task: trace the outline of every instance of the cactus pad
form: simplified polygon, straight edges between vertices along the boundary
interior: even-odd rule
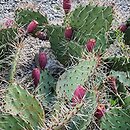
[[[129,28],[125,31],[124,38],[125,44],[130,45],[130,37],[129,36],[130,32],[130,28]]]
[[[0,130],[23,130],[24,129],[29,130],[33,130],[30,126],[30,125],[23,121],[18,115],[16,116],[15,116],[8,114],[0,114]]]
[[[83,100],[83,102],[79,103],[75,106],[74,107],[64,104],[66,103],[62,101],[62,98],[60,102],[58,101],[54,108],[55,110],[56,111],[52,114],[54,118],[55,119],[53,119],[51,124],[53,124],[52,127],[52,129],[59,130],[63,129],[66,126],[68,130],[72,130],[70,129],[76,130],[78,129],[85,130],[85,129],[89,123],[90,123],[93,116],[92,116],[95,111],[97,105],[96,102],[96,95],[94,91],[92,90],[93,91],[88,91],[85,96]]]
[[[123,83],[124,86],[130,87],[130,72],[121,72],[112,70],[111,73],[111,75],[115,77],[122,83]]]
[[[81,6],[80,6],[74,10],[71,14],[69,18],[70,18],[70,24],[75,31],[74,32],[74,38],[79,44],[84,45],[85,45],[87,40],[91,38],[92,38],[96,39],[97,43],[95,49],[99,49],[99,48],[103,50],[107,47],[106,36],[106,34],[105,34],[109,29],[110,28],[113,17],[112,16],[112,8],[110,7],[101,7],[86,5],[85,7]],[[103,24],[100,24],[101,23]]]
[[[115,108],[107,112],[103,118],[101,120],[101,129],[104,130],[124,130],[122,129],[126,130],[129,130],[130,126],[130,115],[128,111],[126,110],[124,110],[119,108]]]
[[[40,75],[41,75],[39,85],[36,91],[37,94],[40,100],[41,100],[44,106],[47,106],[49,102],[53,101],[53,99],[55,95],[55,80],[50,73],[46,70],[42,71]],[[41,96],[42,97],[44,98],[42,99],[43,98],[40,99],[40,94]]]
[[[48,34],[49,40],[51,44],[51,48],[52,48],[54,53],[59,61],[63,64],[65,65],[69,62],[70,58],[70,54],[71,55],[75,57],[81,57],[82,55],[82,46],[81,46],[77,43],[74,41],[69,41],[65,40],[64,31],[65,28],[57,25],[56,26],[54,25],[50,25],[52,26],[48,26],[46,27],[48,31]]]
[[[94,70],[94,68],[96,68],[97,63],[96,58],[92,57],[90,58],[89,59],[80,61],[78,65],[74,66],[70,69],[63,73],[59,78],[58,83],[57,81],[56,92],[58,97],[61,97],[66,95],[67,97],[67,98],[71,99],[75,90],[78,85],[84,85],[84,84],[88,79],[88,77],[92,75]]]
[[[4,107],[5,111],[13,115],[17,115],[17,114],[24,120],[29,123],[30,123],[30,124],[33,128],[37,128],[38,126],[42,126],[43,124],[44,119],[44,115],[43,111],[44,112],[41,107],[37,100],[36,101],[35,97],[31,96],[26,90],[21,88],[20,86],[15,83],[14,83],[12,84],[11,84],[7,90],[7,92],[5,96],[5,103]]]
[[[1,29],[0,32],[0,46],[1,56],[3,55],[4,57],[4,54],[1,54],[6,52],[4,51],[8,51],[9,54],[9,46],[8,45],[12,43],[14,41],[17,34],[17,29],[13,28],[8,28],[4,29]],[[2,57],[0,57],[0,58],[4,58]]]
[[[47,24],[48,23],[47,18],[40,13],[41,12],[36,12],[32,10],[27,10],[29,9],[25,10],[27,9],[23,10],[25,9],[19,9],[21,10],[16,10],[15,17],[16,23],[20,26],[25,26],[29,24],[32,20],[36,20],[39,24],[39,26],[42,26]]]
[[[124,72],[129,71],[130,71],[130,58],[128,57],[120,56],[116,56],[114,57],[109,57],[104,59],[104,60],[108,65],[110,68],[111,69],[118,71],[126,71]]]
[[[84,104],[79,111],[73,118],[72,116],[73,123],[72,121],[69,125],[71,129],[72,128],[74,130],[80,129],[81,130],[86,130],[86,128],[90,123],[92,121],[93,115],[96,109],[97,105],[96,100],[96,96],[95,92],[88,92],[86,95],[85,99],[85,103]]]
[[[5,46],[8,42],[12,42],[16,36],[17,30],[14,28],[7,28],[5,29],[1,29],[0,32],[0,47],[1,45],[0,49],[2,46],[1,46],[2,44],[4,48],[4,44]]]
[[[50,26],[45,27],[47,28],[47,34],[49,38],[49,40],[51,44],[51,48],[52,48],[54,53],[59,61],[63,64],[66,64],[67,59],[68,61],[68,56],[67,56],[65,51],[66,49],[66,44],[67,44],[64,39],[64,28],[59,26],[52,25]]]

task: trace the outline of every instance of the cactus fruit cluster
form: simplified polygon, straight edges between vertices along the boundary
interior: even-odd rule
[[[0,68],[1,72],[6,69],[11,71],[10,72],[7,77],[3,77],[7,83],[1,98],[2,102],[0,106],[0,130],[89,130],[90,126],[94,127],[93,130],[101,129],[104,130],[130,130],[130,53],[129,44],[130,40],[129,33],[130,28],[129,25],[129,19],[124,23],[123,23],[116,29],[112,29],[113,13],[113,6],[85,5],[80,5],[71,10],[72,4],[72,0],[63,0],[63,8],[65,15],[62,25],[50,24],[45,16],[38,11],[35,11],[27,9],[18,9],[15,13],[15,21],[9,21],[6,23],[6,28],[0,29]],[[32,69],[32,76],[28,75],[28,79],[24,86],[18,82],[16,76],[19,63],[19,58],[26,43],[24,42],[26,38],[31,36],[50,43],[51,50],[57,61],[60,62],[61,68],[60,72],[54,73],[50,71],[48,67],[49,59],[49,54],[41,50],[34,58],[36,62]],[[110,45],[118,44],[121,55],[115,54],[114,56],[108,52]],[[127,51],[123,51],[127,45]],[[29,84],[29,87],[25,86]]]

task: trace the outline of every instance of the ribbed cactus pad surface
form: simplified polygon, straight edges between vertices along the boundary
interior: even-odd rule
[[[129,130],[130,128],[130,113],[126,110],[124,110],[119,108],[115,108],[111,110],[106,113],[105,115],[101,120],[101,129],[104,130]]]
[[[5,103],[4,107],[5,111],[13,115],[15,115],[19,114],[20,117],[27,122],[31,124],[30,125],[34,128],[38,128],[36,127],[41,126],[43,125],[44,117],[44,112],[37,100],[24,89],[20,87],[20,86],[15,83],[14,83],[12,84],[11,84],[7,90],[7,92],[5,96]]]
[[[29,130],[33,130],[30,125],[31,124],[28,124],[17,115],[18,116],[14,116],[9,114],[0,114],[0,130],[25,130],[23,129]]]

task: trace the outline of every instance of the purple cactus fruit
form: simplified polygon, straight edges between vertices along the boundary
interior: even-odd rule
[[[116,78],[112,76],[108,77],[108,84],[111,90],[116,94],[117,94],[117,89],[116,82]]]
[[[35,20],[34,20],[32,21],[31,21],[27,27],[27,33],[31,33],[37,28],[38,24],[39,23]]]
[[[95,114],[94,114],[97,119],[101,119],[102,115],[103,117],[106,111],[105,105],[103,104],[99,104],[96,110]]]
[[[40,52],[39,54],[38,61],[39,59],[39,64],[41,69],[44,70],[45,67],[47,63],[47,56],[44,52]]]
[[[73,33],[72,27],[68,26],[65,30],[64,34],[65,36],[66,41],[67,40],[71,40]]]
[[[36,31],[36,35],[35,33],[36,37],[37,37],[41,40],[47,40],[48,39],[46,33],[39,31],[37,33]]]
[[[85,95],[86,91],[86,90],[83,86],[79,85],[74,92],[74,96],[72,98],[72,106],[74,106],[78,103],[80,103]]]
[[[127,29],[128,28],[126,24],[121,24],[118,29],[122,32],[125,32]]]
[[[89,39],[86,44],[86,48],[88,52],[92,52],[94,47],[95,47],[96,44],[96,40],[94,39]]]
[[[40,72],[39,68],[34,68],[32,72],[32,77],[35,87],[35,89],[38,85],[40,78]]]
[[[71,8],[71,0],[63,0],[63,7],[65,14],[68,14],[70,12]]]

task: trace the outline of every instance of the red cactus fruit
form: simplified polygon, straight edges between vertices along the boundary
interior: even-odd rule
[[[39,23],[35,20],[34,20],[32,21],[31,21],[27,27],[27,33],[31,33],[37,28],[38,24]]]
[[[121,24],[118,29],[122,32],[125,32],[127,29],[128,28],[126,24]]]
[[[80,103],[85,95],[86,91],[86,90],[83,86],[79,85],[74,92],[74,96],[72,98],[72,106],[74,106],[78,103]]]
[[[41,69],[44,70],[45,67],[47,63],[47,56],[44,52],[40,52],[38,57],[39,63]]]
[[[96,44],[96,40],[94,39],[89,39],[86,44],[86,48],[88,52],[92,52],[94,47],[95,47]]]
[[[38,31],[37,33],[36,31],[36,35],[35,33],[36,37],[37,37],[41,40],[47,40],[48,39],[46,34],[44,32]]]
[[[67,40],[71,40],[73,33],[72,27],[68,26],[69,27],[66,27],[64,34],[65,36],[66,41]]]
[[[105,105],[103,104],[99,104],[96,110],[95,114],[94,114],[97,119],[101,119],[102,115],[103,117],[106,111]]]
[[[70,12],[71,8],[71,0],[63,0],[63,7],[65,14],[68,14]]]
[[[116,82],[116,78],[112,76],[109,76],[108,79],[108,85],[109,85],[111,90],[116,94],[117,94],[117,89]]]
[[[40,70],[38,68],[34,68],[32,72],[32,77],[35,87],[35,89],[38,85],[40,78]]]

